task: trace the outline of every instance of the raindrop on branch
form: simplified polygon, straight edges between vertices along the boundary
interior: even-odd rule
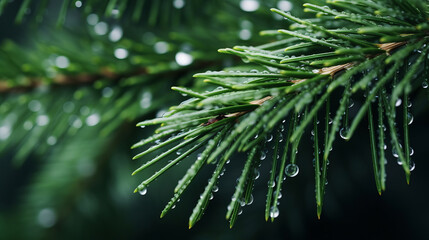
[[[279,210],[277,206],[272,206],[270,210],[270,217],[273,218],[277,218],[279,215]]]
[[[408,125],[412,124],[412,123],[414,119],[413,115],[409,112],[407,114],[407,121]]]
[[[285,168],[285,172],[287,176],[292,177],[294,177],[298,175],[299,171],[299,167],[295,164],[288,164]]]
[[[139,194],[143,196],[147,194],[147,189],[148,188],[144,187],[139,190]]]
[[[346,140],[350,139],[347,137],[348,131],[346,128],[341,128],[340,133],[340,137]]]

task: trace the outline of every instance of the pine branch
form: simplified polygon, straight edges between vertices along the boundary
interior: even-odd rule
[[[414,1],[402,2],[391,0],[370,1],[366,0],[347,2],[337,0],[328,2],[333,8],[304,3],[305,11],[316,13],[317,19],[301,19],[277,9],[271,10],[292,22],[293,30],[263,31],[262,35],[278,37],[268,44],[253,47],[241,46],[218,51],[239,56],[248,65],[238,66],[231,70],[201,73],[194,76],[218,88],[208,92],[198,92],[177,87],[172,89],[191,95],[190,99],[175,107],[163,117],[141,122],[137,126],[161,124],[153,138],[149,137],[141,146],[157,139],[157,143],[143,153],[166,146],[176,146],[143,165],[138,170],[146,169],[154,161],[161,161],[178,149],[203,149],[205,161],[198,159],[195,163],[199,170],[205,162],[218,164],[190,219],[190,228],[199,220],[208,203],[208,199],[217,179],[234,152],[249,152],[249,157],[245,164],[226,214],[231,226],[235,223],[243,193],[252,188],[247,185],[250,168],[259,162],[258,155],[265,156],[264,145],[274,145],[273,162],[263,164],[272,164],[265,214],[265,218],[275,219],[279,214],[277,203],[283,181],[298,175],[299,169],[296,158],[301,137],[313,122],[315,157],[315,180],[317,215],[321,215],[327,175],[328,158],[338,132],[343,139],[350,140],[365,116],[369,118],[370,147],[377,190],[380,194],[385,188],[385,157],[383,123],[387,120],[395,157],[404,170],[408,183],[413,166],[409,157],[408,111],[405,105],[403,111],[404,121],[404,151],[398,132],[395,106],[401,97],[408,98],[414,86],[420,86],[426,78],[427,68],[423,63],[427,56],[429,38],[427,30],[427,2]],[[318,118],[325,109],[324,130],[324,147],[319,147],[319,134]],[[348,109],[353,106],[353,98],[363,100],[355,116],[351,116]],[[330,102],[342,88],[343,92],[338,109],[332,109]],[[178,191],[161,215],[163,216],[183,193],[182,188]],[[136,192],[148,189],[147,180],[136,188]],[[218,147],[214,150],[212,144],[205,145],[198,139],[217,143]],[[375,122],[379,123],[379,135],[376,136]],[[285,129],[284,123],[290,126],[285,135],[281,129]],[[398,73],[404,74],[400,81],[395,80]],[[378,101],[378,108],[372,108],[373,101]],[[194,177],[194,172],[191,178],[187,178],[186,187]],[[330,115],[332,110],[336,112],[331,122]],[[283,156],[279,163],[276,156]],[[170,134],[180,132],[177,136]]]

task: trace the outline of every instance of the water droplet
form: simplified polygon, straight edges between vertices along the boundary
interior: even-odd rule
[[[393,146],[392,149],[392,155],[396,158],[400,157],[399,156],[397,150],[395,146]],[[402,145],[400,144],[399,145],[399,146],[402,150]]]
[[[415,162],[411,160],[410,161],[409,170],[412,171],[415,169]]]
[[[11,134],[12,130],[11,132],[11,127],[8,125],[2,125],[4,126],[0,126],[0,140],[4,140],[8,139]]]
[[[259,7],[259,1],[255,0],[241,0],[240,3],[240,7],[243,11],[250,12],[256,11]]]
[[[253,195],[251,194],[247,202],[247,205],[251,205],[253,203],[254,199]]]
[[[161,54],[167,53],[168,51],[169,46],[167,42],[161,41],[158,42],[154,44],[154,49],[156,53]]]
[[[212,191],[213,192],[218,192],[219,189],[218,186],[214,185],[216,186],[213,186]]]
[[[260,159],[261,161],[265,159],[266,158],[266,154],[263,150],[261,153]]]
[[[148,188],[144,187],[139,190],[139,194],[142,195],[142,196],[147,194],[147,189]]]
[[[281,10],[286,12],[291,10],[292,8],[293,7],[291,2],[284,0],[282,0],[277,3],[277,8],[279,8]]]
[[[401,159],[399,158],[397,158],[397,163],[398,165],[402,165],[403,164]]]
[[[82,2],[78,0],[78,1],[75,2],[75,7],[78,8],[82,7]]]
[[[270,217],[273,218],[277,218],[279,215],[279,210],[277,206],[272,206],[270,210]]]
[[[178,150],[177,150],[176,154],[179,155],[183,154],[182,153],[181,149],[180,149]]]
[[[41,227],[45,228],[49,228],[55,225],[57,218],[55,211],[51,208],[45,208],[41,210],[40,210],[37,216],[37,222]]]
[[[51,145],[55,145],[57,141],[57,138],[55,136],[51,136],[47,138],[47,144],[53,146]]]
[[[48,124],[50,120],[48,116],[46,115],[39,115],[36,119],[36,121],[37,125],[42,126],[44,126]]]
[[[425,89],[428,88],[429,85],[427,81],[423,81],[422,83],[422,87]]]
[[[25,130],[31,130],[33,127],[33,123],[30,121],[28,120],[24,122],[23,127]]]
[[[83,115],[89,115],[90,111],[89,107],[85,106],[83,106],[82,108],[81,106],[80,113]]]
[[[59,68],[63,69],[68,67],[70,63],[68,58],[64,56],[60,56],[56,57],[55,61],[55,65]]]
[[[282,193],[280,191],[277,197],[279,199],[283,198],[282,197]]]
[[[407,118],[408,125],[412,124],[412,123],[414,119],[413,115],[409,112],[408,111]]]
[[[80,119],[76,117],[75,117],[71,123],[70,126],[71,124],[74,128],[78,128],[82,127],[83,124],[81,119]]]
[[[352,98],[349,98],[348,100],[348,104],[349,104],[348,108],[352,108],[354,106],[354,102]]]
[[[254,171],[254,180],[257,180],[260,176],[260,172],[256,169]]]
[[[117,48],[116,50],[115,48],[114,55],[117,59],[124,59],[128,57],[128,50],[127,50],[123,48]]]
[[[348,140],[347,136],[348,130],[345,128],[341,128],[340,133],[340,137],[346,140]]]
[[[249,40],[251,38],[252,34],[250,30],[246,29],[243,29],[239,31],[239,38],[243,40]]]
[[[151,105],[152,96],[151,92],[147,92],[149,91],[143,93],[142,98],[140,101],[140,105],[142,109],[145,109],[150,107]]]
[[[269,135],[266,141],[269,142],[271,142],[273,139],[273,135]]]
[[[102,92],[102,96],[106,98],[110,98],[113,94],[114,93],[112,88],[108,87],[104,87],[106,88],[103,88]]]
[[[94,32],[98,35],[104,35],[106,34],[108,30],[108,26],[107,23],[103,22],[99,22],[95,24],[94,28]]]
[[[414,153],[414,149],[410,147],[409,150],[409,156],[412,156]]]
[[[186,66],[191,64],[193,62],[193,58],[190,54],[183,52],[179,52],[175,55],[175,59],[178,65],[182,66]]]
[[[42,106],[41,103],[37,100],[33,100],[28,103],[28,107],[32,112],[36,112],[40,110]]]
[[[67,113],[71,113],[74,109],[75,108],[75,104],[73,102],[69,101],[67,103],[66,101],[63,105],[63,111]]]
[[[184,7],[185,3],[185,1],[183,0],[175,0],[173,1],[173,5],[176,9],[180,9]]]
[[[398,107],[401,105],[402,101],[402,99],[398,98],[395,103],[395,106]]]
[[[292,177],[296,177],[294,176],[298,175],[299,171],[299,167],[295,164],[288,164],[285,168],[285,172],[287,176]]]
[[[256,69],[252,69],[251,71],[250,69],[250,73],[258,73],[260,72]]]
[[[268,187],[272,188],[275,187],[275,181],[270,182],[272,181],[268,181]]]
[[[115,26],[109,34],[109,37],[110,41],[115,42],[119,41],[122,37],[123,35],[123,31],[121,27],[119,26]]]
[[[87,17],[87,23],[90,25],[96,25],[98,23],[99,17],[95,14],[89,14]]]
[[[90,115],[86,118],[86,121],[85,121],[88,126],[93,126],[97,125],[100,121],[100,115],[98,113],[94,113]]]

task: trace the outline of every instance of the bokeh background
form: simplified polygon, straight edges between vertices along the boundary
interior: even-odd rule
[[[205,86],[192,78],[193,74],[209,70],[217,70],[239,64],[242,60],[216,53],[218,48],[240,45],[258,45],[271,40],[258,35],[259,30],[287,28],[289,23],[271,13],[268,8],[276,7],[303,17],[301,1],[270,0],[266,1],[249,0],[223,1],[160,0],[155,1],[94,1],[68,1],[66,17],[62,23],[62,1],[10,1],[4,8],[0,17],[0,42],[0,228],[0,239],[302,239],[426,239],[429,235],[428,170],[429,95],[427,90],[420,89],[411,95],[413,122],[410,126],[410,142],[415,152],[413,156],[416,168],[413,172],[410,185],[406,184],[404,173],[391,154],[387,156],[387,191],[379,196],[375,187],[370,156],[368,132],[364,123],[349,142],[336,141],[330,161],[325,204],[321,220],[316,217],[312,160],[312,144],[309,131],[301,144],[298,159],[300,171],[299,176],[287,180],[283,189],[279,216],[273,223],[264,221],[264,211],[270,156],[262,163],[261,174],[255,185],[253,204],[245,207],[232,230],[225,219],[226,208],[233,193],[235,182],[241,171],[243,155],[234,156],[202,220],[193,229],[188,229],[188,218],[214,167],[208,165],[199,175],[176,207],[161,220],[158,216],[172,195],[174,186],[192,162],[192,156],[152,184],[144,197],[131,192],[151,171],[131,177],[131,172],[143,162],[130,160],[139,150],[129,150],[132,144],[152,134],[153,128],[135,128],[137,121],[162,115],[169,106],[178,104],[186,98],[169,90],[172,85],[183,85],[204,91]],[[22,23],[15,23],[22,12]],[[360,103],[357,99],[351,115]],[[30,4],[23,8],[22,2]]]

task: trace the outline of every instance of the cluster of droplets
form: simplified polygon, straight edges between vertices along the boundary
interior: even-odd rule
[[[397,160],[397,164],[399,165],[403,165],[403,163],[400,157],[399,156],[398,152],[395,145],[394,147],[393,145],[392,150],[392,154]],[[413,171],[415,168],[415,162],[410,159],[409,168],[410,171]],[[414,149],[410,147],[409,148],[409,155],[410,157],[414,155]],[[401,144],[399,144],[399,148],[403,148]]]

